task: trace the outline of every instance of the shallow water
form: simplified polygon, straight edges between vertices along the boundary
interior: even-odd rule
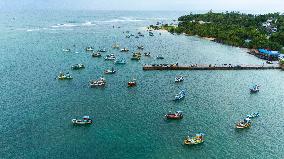
[[[0,158],[182,158],[284,158],[283,148],[283,96],[284,92],[283,83],[284,73],[279,70],[264,70],[216,71],[150,71],[146,72],[142,70],[142,64],[165,63],[194,64],[218,64],[222,63],[241,64],[261,64],[266,61],[260,60],[246,53],[247,50],[219,44],[195,37],[180,35],[172,35],[166,32],[155,32],[155,37],[134,38],[126,39],[124,32],[128,29],[132,34],[140,31],[146,35],[145,26],[161,21],[170,21],[185,13],[179,12],[139,12],[77,11],[41,11],[29,12],[13,12],[0,14],[0,72],[1,86],[0,123],[1,139]],[[109,51],[102,56],[112,53],[119,57],[127,59],[127,65],[115,65],[110,61],[106,61],[101,58],[92,58],[90,54],[85,52],[84,48],[90,45],[97,49],[105,48]],[[142,57],[141,62],[130,61],[131,53],[121,53],[111,48],[113,42],[118,42],[122,46],[135,50],[137,45],[144,45],[144,51],[151,52],[152,58]],[[88,87],[88,80],[96,79],[103,75],[103,71],[112,67],[116,69],[117,73],[113,75],[104,75],[107,81],[107,87],[100,89],[92,89]],[[193,134],[203,131],[206,135],[206,140],[204,144],[191,147],[182,145],[183,138],[189,133]],[[234,123],[253,112],[259,112],[261,116],[253,120],[253,126],[249,129],[240,131],[234,130]],[[72,125],[70,119],[90,114],[94,119],[94,124],[85,127]],[[165,121],[163,117],[170,109],[184,111],[184,118],[180,121]],[[74,79],[69,81],[59,81],[54,79],[60,71],[70,72]],[[182,89],[187,89],[187,95],[183,101],[173,102],[174,95]],[[248,89],[252,83],[261,84],[261,91],[256,94],[250,94]],[[73,71],[70,66],[77,63],[82,63],[86,65],[86,69]],[[133,78],[137,78],[138,86],[133,88],[127,88],[127,82]],[[182,75],[186,77],[184,82],[177,84],[173,82],[176,75]],[[163,55],[165,60],[155,60],[156,55]],[[71,53],[62,52],[62,48],[71,48]]]

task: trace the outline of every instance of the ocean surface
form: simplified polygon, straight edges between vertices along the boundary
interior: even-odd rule
[[[284,159],[284,99],[284,72],[279,70],[202,71],[142,71],[143,64],[171,63],[188,64],[261,64],[266,62],[246,53],[246,49],[222,45],[195,36],[173,35],[164,31],[154,32],[155,36],[149,37],[145,27],[160,21],[171,23],[186,12],[80,11],[39,11],[17,11],[0,13],[0,98],[0,159],[32,159],[47,158],[76,159],[80,158],[113,159],[142,159],[146,158],[169,159],[224,159]],[[252,127],[245,130],[238,130],[234,128],[236,122],[253,112],[260,112],[260,117],[253,119]],[[200,132],[206,133],[205,141],[202,145],[188,146],[183,145],[183,140],[188,134],[193,135]],[[144,57],[139,61],[131,61],[130,58],[137,45],[144,45],[144,52],[151,52],[152,57]],[[89,114],[93,119],[93,124],[89,126],[72,126],[71,119],[81,117]],[[163,116],[170,110],[183,110],[184,118],[179,121],[166,121]],[[98,78],[103,75],[107,81],[106,87],[96,89],[88,87],[88,81]],[[115,65],[111,62],[103,59],[106,55],[112,53],[127,60],[127,65]],[[92,46],[96,49],[106,48],[108,52],[104,53],[102,58],[92,58],[90,53],[83,51],[88,46]],[[55,79],[61,71],[70,73],[75,79],[68,81],[60,81]],[[174,97],[182,89],[186,89],[187,93],[185,99],[179,102],[172,102]],[[111,48],[115,42],[130,49],[130,53],[122,53]],[[146,37],[125,39],[125,31],[135,34],[142,32]],[[253,84],[261,85],[259,94],[250,94],[249,88]],[[84,63],[87,68],[80,70],[71,70],[71,66],[77,63]],[[133,78],[137,78],[137,87],[128,88],[126,83]],[[176,84],[173,79],[178,75],[185,75],[185,82]],[[112,67],[116,69],[118,73],[111,75],[104,75],[103,71]],[[166,59],[160,60],[154,59],[158,55],[162,55]],[[63,48],[70,48],[72,52],[62,52]]]

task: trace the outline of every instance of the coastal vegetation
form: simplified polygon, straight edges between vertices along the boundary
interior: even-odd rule
[[[241,47],[258,49],[259,48],[263,48],[271,50],[283,51],[284,41],[284,15],[279,13],[273,13],[262,15],[246,14],[237,12],[214,13],[211,11],[205,14],[191,14],[179,17],[178,20],[179,21],[178,25],[170,25],[166,24],[160,25],[151,25],[150,27],[154,29],[163,29],[167,30],[172,33],[184,33],[188,35],[196,35],[213,39],[217,42],[223,43],[229,45]]]

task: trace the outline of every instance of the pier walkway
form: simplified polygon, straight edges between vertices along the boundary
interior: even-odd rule
[[[154,70],[256,70],[275,69],[280,69],[282,68],[278,65],[280,64],[273,64],[255,65],[233,65],[229,64],[217,65],[199,64],[189,65],[185,65],[167,64],[162,64],[156,65],[158,64],[155,64],[151,65],[145,65],[143,66],[143,70],[147,71]]]

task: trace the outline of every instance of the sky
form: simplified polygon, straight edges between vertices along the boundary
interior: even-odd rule
[[[250,11],[279,12],[284,13],[284,0],[221,0],[0,0],[0,10],[26,9],[55,9],[78,10],[166,10],[189,11],[207,11],[211,9],[219,11]]]

